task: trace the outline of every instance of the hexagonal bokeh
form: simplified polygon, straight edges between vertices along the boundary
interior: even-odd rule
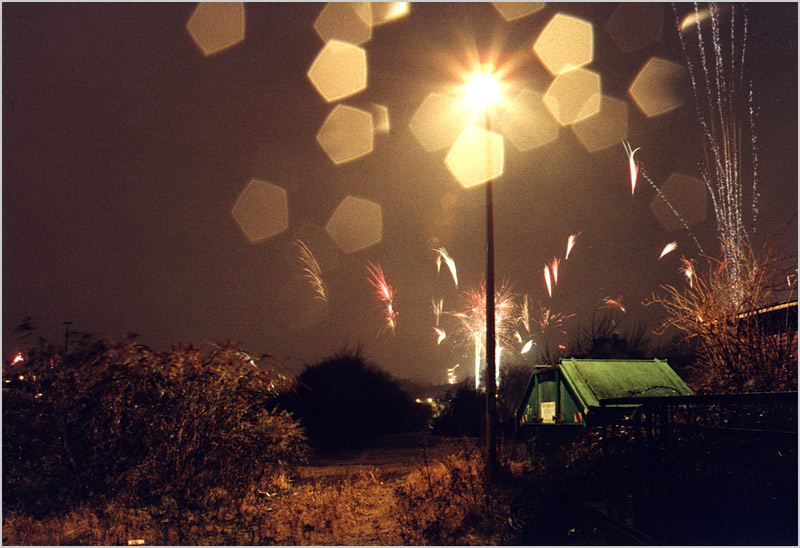
[[[240,228],[251,243],[256,243],[280,233],[288,228],[288,203],[286,191],[282,187],[253,178],[240,194],[232,209],[232,215]]]
[[[576,69],[557,76],[551,84],[544,97],[544,103],[557,122],[564,126],[573,124],[596,114],[600,109],[601,85],[599,74],[585,69]]]
[[[594,115],[572,125],[571,129],[588,152],[595,152],[618,144],[627,139],[628,133],[628,107],[625,102],[606,96],[601,96],[600,111]]]
[[[537,12],[544,8],[546,2],[491,2],[495,8],[506,21],[513,21],[527,16]]]
[[[484,183],[502,175],[504,168],[504,143],[501,135],[471,125],[461,133],[445,159],[445,164],[461,185],[467,188]]]
[[[345,253],[352,253],[372,246],[380,242],[382,238],[382,210],[380,204],[361,198],[347,196],[339,205],[326,225],[326,229],[341,250]]]
[[[656,43],[661,39],[664,25],[664,4],[655,2],[621,2],[617,6],[607,22],[605,28],[609,35],[620,50],[626,53],[637,51]]]
[[[405,16],[409,14],[409,2],[363,2],[357,3],[356,12],[365,23],[371,27],[379,26]]]
[[[371,27],[359,13],[360,3],[354,2],[328,2],[318,16],[314,24],[314,28],[324,43],[335,40],[357,45],[364,43],[371,38]]]
[[[559,75],[571,70],[585,66],[593,61],[593,28],[591,23],[565,14],[557,13],[543,30],[533,46],[533,50],[546,68],[554,75]]]
[[[345,98],[364,90],[367,86],[367,63],[365,50],[357,46],[336,40],[328,42],[315,59],[307,74],[313,85],[326,101],[331,102]]]
[[[629,89],[632,99],[646,116],[651,117],[667,113],[681,106],[689,92],[688,83],[688,74],[684,66],[653,56],[643,67],[635,78]]]
[[[200,2],[195,9],[187,24],[187,29],[195,42],[205,56],[224,50],[244,40],[245,26],[244,4],[240,2]]]
[[[472,118],[472,112],[464,104],[462,99],[439,94],[429,94],[416,110],[409,123],[410,130],[419,143],[429,152],[446,148],[452,145],[458,137],[470,123]]]
[[[325,120],[317,135],[317,140],[330,158],[336,165],[355,160],[373,151],[373,129],[372,114],[353,107],[342,105],[337,105]]]
[[[665,230],[674,231],[685,229],[684,222],[690,227],[695,225],[706,219],[708,202],[708,190],[704,182],[696,178],[682,174],[674,173],[659,187],[663,198],[658,194],[651,199],[650,209]]]
[[[534,149],[556,140],[559,134],[560,127],[553,118],[543,102],[543,94],[524,88],[502,113],[499,122],[505,136],[520,152]]]

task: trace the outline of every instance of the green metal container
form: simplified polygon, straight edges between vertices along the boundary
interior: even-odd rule
[[[532,457],[545,456],[554,452],[564,445],[577,439],[586,427],[608,423],[612,418],[631,412],[637,404],[601,405],[601,400],[612,398],[692,395],[692,391],[664,360],[601,360],[573,359],[562,359],[558,365],[538,367],[531,377],[517,412],[517,422],[524,437],[529,441]]]

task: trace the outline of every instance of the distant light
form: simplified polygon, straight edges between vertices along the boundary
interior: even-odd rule
[[[500,99],[500,84],[496,77],[488,70],[484,70],[476,73],[470,76],[467,81],[464,89],[466,102],[475,109],[480,110],[486,109],[490,105]]]
[[[558,76],[553,81],[544,96],[544,103],[557,122],[564,126],[570,125],[590,117],[600,111],[601,86],[600,75],[587,69],[575,69]]]
[[[244,40],[245,30],[245,21],[244,4],[240,2],[200,2],[194,11],[187,25],[187,29],[196,44],[206,56],[222,51]]]
[[[12,362],[14,364],[24,361],[24,359],[22,355],[22,353],[18,353],[14,358]]]
[[[365,50],[353,44],[335,40],[331,40],[323,48],[312,63],[307,75],[313,85],[326,101],[333,102],[351,96],[367,88],[367,63]]]
[[[458,137],[470,123],[473,114],[464,108],[461,100],[450,96],[432,93],[427,96],[414,113],[409,123],[409,128],[416,139],[428,152],[439,150],[452,146]]]
[[[348,195],[339,205],[326,225],[325,228],[335,242],[344,253],[351,253],[371,247],[381,241],[383,225],[382,218],[382,209],[380,205],[369,200]]]
[[[21,375],[17,378],[20,380],[24,380],[24,375]]]
[[[329,2],[323,8],[313,25],[315,30],[323,41],[327,43],[332,40],[337,40],[357,45],[368,41],[371,37],[371,26],[359,12],[361,3],[353,2]]]
[[[643,49],[659,41],[662,37],[664,25],[664,4],[653,2],[620,2],[605,25],[607,32],[620,50],[627,53]]]
[[[601,99],[599,112],[590,117],[573,124],[571,128],[586,150],[591,153],[617,145],[628,138],[628,108],[627,103],[607,96],[602,96]]]
[[[589,64],[593,59],[593,27],[591,23],[565,14],[557,13],[543,30],[533,46],[534,52],[551,74],[558,75]]]
[[[685,102],[685,97],[688,93],[688,74],[683,66],[664,59],[653,57],[644,65],[635,78],[629,89],[629,93],[635,103],[648,118],[664,114],[677,108]]]
[[[665,230],[672,232],[685,229],[684,223],[690,227],[697,225],[707,218],[708,198],[707,188],[703,181],[691,176],[673,172],[659,188],[660,193],[651,200],[650,207],[651,211]]]
[[[357,14],[368,26],[373,27],[379,26],[395,20],[408,14],[409,12],[409,2],[361,2],[356,4],[355,10]]]
[[[365,111],[345,105],[337,105],[325,120],[317,135],[317,140],[331,160],[337,165],[355,160],[364,156],[372,151],[374,134],[372,115]]]
[[[543,101],[543,94],[529,89],[523,89],[515,99],[502,112],[500,118],[500,124],[506,137],[519,151],[523,152],[537,148],[554,141],[558,138],[560,127],[546,107]]]
[[[252,179],[239,196],[232,209],[232,215],[240,228],[251,243],[256,243],[284,231],[288,226],[288,203],[286,191],[279,186],[259,180]]]
[[[501,135],[470,125],[458,138],[445,159],[445,164],[461,185],[467,188],[484,183],[502,175],[504,168],[504,143]]]
[[[491,2],[495,8],[506,21],[513,21],[527,16],[537,12],[545,7],[545,2]]]

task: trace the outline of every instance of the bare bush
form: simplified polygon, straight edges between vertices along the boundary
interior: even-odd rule
[[[503,533],[508,533],[504,523],[508,515],[508,505],[494,493],[492,484],[486,479],[484,461],[478,448],[465,444],[461,450],[447,452],[435,461],[425,460],[424,465],[410,474],[395,486],[396,519],[400,528],[400,535],[404,543],[410,545],[448,545],[497,544]]]
[[[797,390],[797,307],[788,304],[796,294],[796,258],[794,262],[794,276],[785,272],[786,257],[776,255],[774,247],[766,245],[757,252],[748,246],[727,246],[726,260],[705,257],[707,264],[704,270],[698,271],[693,263],[684,259],[684,264],[693,273],[686,287],[662,286],[665,294],[652,296],[646,305],[660,304],[667,314],[657,333],[662,334],[669,328],[676,328],[685,340],[696,342],[699,354],[696,366],[701,391],[726,392],[743,392]],[[784,306],[775,307],[779,292],[784,293]]]
[[[3,416],[3,507],[17,508],[36,517],[61,512],[88,501],[120,499],[135,507],[173,500],[168,506],[187,508],[214,505],[222,498],[240,499],[253,489],[264,489],[305,457],[303,431],[288,413],[273,408],[279,387],[286,381],[272,372],[258,367],[234,345],[177,346],[168,352],[155,352],[128,339],[120,342],[83,340],[68,357],[47,350],[31,351],[23,364],[4,366],[4,395]]]

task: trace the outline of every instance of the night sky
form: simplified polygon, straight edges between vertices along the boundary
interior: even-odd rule
[[[456,67],[466,67],[470,52],[500,48],[502,58],[516,58],[514,82],[543,94],[554,79],[531,49],[539,34],[557,12],[577,17],[593,24],[594,59],[586,68],[600,74],[603,94],[628,103],[628,137],[645,172],[659,186],[674,172],[700,178],[704,144],[690,87],[681,108],[648,119],[631,99],[627,88],[651,56],[686,65],[671,4],[661,4],[660,40],[627,53],[613,40],[607,25],[618,4],[551,4],[527,17],[507,23],[490,3],[413,3],[407,16],[374,28],[366,43],[368,89],[335,103],[325,102],[306,74],[324,43],[312,26],[325,4],[246,4],[245,40],[226,50],[205,57],[185,28],[197,4],[3,4],[3,355],[18,351],[14,329],[27,315],[54,344],[63,341],[64,320],[75,330],[116,338],[134,331],[142,342],[163,351],[176,342],[238,341],[246,351],[268,353],[297,370],[346,347],[362,346],[367,358],[397,377],[442,383],[448,368],[461,363],[460,377],[469,372],[472,348],[452,335],[437,347],[431,299],[443,297],[445,311],[466,309],[463,293],[480,285],[486,259],[484,186],[463,189],[443,163],[447,150],[425,151],[408,126],[426,96],[452,87]],[[663,284],[683,284],[679,258],[700,256],[693,235],[708,254],[717,255],[717,227],[711,202],[692,229],[667,230],[649,208],[656,191],[642,178],[631,197],[627,158],[621,143],[589,154],[568,126],[553,143],[523,153],[506,143],[505,172],[494,184],[496,281],[509,281],[512,292],[571,317],[567,327],[587,326],[603,298],[621,296],[627,312],[612,311],[621,332],[643,322],[654,329],[662,311],[641,303]],[[755,243],[777,234],[785,253],[797,251],[797,3],[749,4],[744,80],[753,82],[760,196]],[[365,109],[377,104],[388,108],[391,131],[374,135],[374,151],[352,162],[334,165],[315,138],[336,103]],[[289,211],[289,228],[269,239],[251,244],[235,221],[231,209],[252,178],[285,188]],[[381,243],[353,253],[342,253],[323,228],[346,195],[368,199],[382,207],[383,231]],[[384,328],[383,312],[365,266],[379,264],[396,293],[397,324],[394,334]],[[297,238],[306,243],[319,262],[328,292],[327,303],[315,298],[298,258]],[[544,286],[543,265],[565,253],[568,235],[581,232],[550,299]],[[434,248],[443,246],[457,263],[459,283],[457,291],[445,267],[437,276]],[[503,361],[536,361],[536,351],[521,357],[516,350]],[[662,248],[674,240],[679,248],[659,261]],[[451,333],[458,323],[449,315],[441,323]],[[749,206],[742,212],[749,224],[753,217]],[[735,113],[746,125],[747,111]],[[677,5],[681,18],[690,6]]]

